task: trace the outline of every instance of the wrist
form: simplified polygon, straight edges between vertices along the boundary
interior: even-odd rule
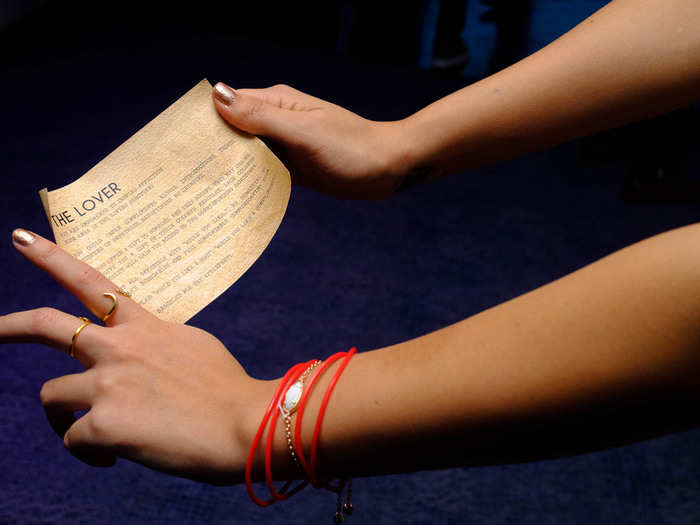
[[[403,123],[399,121],[365,121],[365,127],[358,131],[355,152],[359,155],[356,159],[358,169],[346,176],[346,186],[338,194],[339,196],[372,200],[389,198],[394,194],[398,185],[406,172],[410,169],[407,163],[408,158],[407,153],[408,148],[404,145]]]
[[[251,383],[244,396],[239,396],[241,403],[240,417],[235,425],[234,436],[235,450],[234,455],[237,459],[233,467],[235,481],[243,481],[246,462],[255,436],[257,432],[264,414],[281,379],[269,380],[263,380],[251,379]],[[264,448],[259,447],[254,457],[253,466],[253,477],[257,480],[264,479]],[[279,448],[276,442],[275,451]]]
[[[386,140],[390,168],[388,168],[395,193],[443,176],[447,173],[435,153],[431,148],[439,142],[439,128],[431,128],[425,124],[421,115],[415,114],[402,120],[388,123],[391,127],[390,138]]]
[[[310,484],[314,487],[327,489],[338,494],[337,509],[333,519],[335,523],[343,522],[343,513],[352,514],[353,508],[351,501],[351,478],[338,479],[335,486],[323,476],[319,477],[318,460],[318,447],[320,430],[331,395],[340,376],[358,349],[352,348],[346,352],[338,352],[324,361],[315,359],[293,365],[277,384],[271,400],[267,404],[264,414],[251,442],[251,447],[245,467],[244,476],[247,491],[253,502],[262,507],[288,499]],[[311,451],[308,455],[303,444],[301,424],[306,403],[314,385],[324,372],[343,359],[326,389],[318,412],[311,442]],[[272,468],[275,455],[279,461],[283,445],[275,446],[275,439],[280,413],[284,422],[286,447],[297,471],[303,471],[303,479],[292,488],[291,479],[299,477],[284,466],[280,470],[281,476],[276,476]],[[267,499],[261,499],[256,493],[252,482],[260,477],[260,462],[264,465],[264,478],[271,497]],[[274,480],[283,478],[289,480],[280,491],[275,487]],[[265,453],[263,459],[256,453],[261,447],[265,436]],[[347,497],[345,505],[341,505],[342,495],[347,488]],[[296,428],[291,420],[291,416],[297,412]]]
[[[372,142],[381,148],[380,153],[381,171],[385,176],[393,193],[401,184],[405,177],[409,175],[420,162],[416,152],[415,135],[413,122],[408,119],[377,123],[378,136]]]
[[[237,436],[236,447],[243,455],[242,467],[239,467],[240,461],[236,461],[235,480],[241,480],[240,472],[244,471],[253,443],[268,407],[282,381],[281,378],[267,381],[254,380],[245,397],[251,400],[245,404],[245,411],[238,420],[240,424],[236,426]],[[272,478],[276,480],[288,480],[304,478],[304,472],[291,456],[283,417],[278,417],[273,427],[271,417],[267,423],[263,434],[252,456],[251,472],[253,481],[261,481],[265,479],[265,451],[268,434],[273,431],[273,442],[271,454]],[[301,409],[291,415],[291,430],[293,435],[295,428],[303,423],[300,436],[304,456],[310,461],[311,455],[312,438],[324,395],[342,360],[330,363],[319,376],[309,395],[303,415],[303,422],[299,419],[302,415]],[[325,455],[334,448],[332,441],[327,441],[328,433],[323,431],[324,445],[321,460],[324,475],[329,475],[334,469],[326,470],[329,457]],[[309,389],[309,378],[307,378],[302,391]],[[273,412],[280,409],[275,405]]]

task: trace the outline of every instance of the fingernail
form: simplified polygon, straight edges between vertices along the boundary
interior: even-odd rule
[[[215,85],[214,92],[215,98],[224,105],[228,106],[232,104],[235,98],[236,94],[234,90],[225,84],[219,82]]]
[[[12,234],[13,240],[23,246],[27,246],[33,243],[36,239],[34,235],[27,231],[19,228],[14,230]]]

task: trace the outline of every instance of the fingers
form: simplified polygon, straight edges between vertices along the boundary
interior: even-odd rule
[[[114,446],[96,423],[94,414],[89,413],[74,422],[63,436],[64,445],[73,455],[82,461],[92,466],[105,467],[109,467],[115,464],[116,460],[116,455],[114,452]]]
[[[19,251],[31,262],[46,272],[84,304],[93,314],[102,319],[112,307],[113,299],[102,295],[106,292],[114,293],[117,286],[89,265],[75,258],[53,243],[34,233],[18,229],[13,232],[12,238],[15,248]],[[118,306],[113,315],[104,323],[111,326],[126,321],[139,315],[143,315],[145,311],[131,299],[117,295]]]
[[[217,83],[213,91],[213,95],[216,108],[225,120],[234,126],[249,133],[266,137],[284,142],[294,142],[300,131],[308,122],[309,111],[292,111],[286,107],[294,108],[288,94],[285,99],[281,93],[270,93],[264,94],[243,90],[235,91],[222,83]]]
[[[312,96],[286,85],[279,84],[274,86],[262,89],[237,89],[236,93],[243,95],[250,95],[262,99],[267,103],[288,110],[308,110],[321,107],[330,103]]]
[[[90,411],[80,419],[75,419],[74,411],[92,408],[92,401],[95,397],[95,386],[94,373],[91,369],[83,373],[69,375],[49,380],[43,385],[40,395],[48,420],[53,429],[63,440],[66,447],[72,454],[85,463],[95,466],[111,466],[115,463],[116,459],[112,444],[96,431],[92,423],[92,415]]]
[[[52,379],[43,384],[40,394],[41,401],[50,424],[59,437],[63,438],[69,428],[76,420],[73,411],[91,408],[91,401],[94,397],[93,384],[89,377],[92,374],[88,371],[83,373],[69,375]]]
[[[94,324],[86,325],[74,339],[75,331],[84,323],[79,318],[52,308],[45,307],[36,309],[8,314],[0,317],[0,343],[19,342],[30,342],[43,344],[57,349],[68,354],[73,339],[73,353],[86,367],[91,366],[102,354],[105,350],[104,327]]]

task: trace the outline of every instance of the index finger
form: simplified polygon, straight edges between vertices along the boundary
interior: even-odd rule
[[[118,287],[103,275],[89,265],[77,259],[52,242],[34,233],[21,229],[15,229],[12,235],[13,244],[28,260],[51,276],[62,286],[79,300],[96,316],[101,319],[109,312],[113,305],[113,299],[104,295],[106,293],[115,294]],[[118,299],[118,306],[104,324],[112,326],[144,314],[144,310],[134,301],[121,295],[115,295]]]

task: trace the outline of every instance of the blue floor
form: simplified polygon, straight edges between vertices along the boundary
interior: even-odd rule
[[[343,201],[294,187],[286,217],[268,249],[241,280],[189,322],[218,336],[254,377],[280,376],[292,363],[355,346],[365,351],[412,338],[450,324],[561,276],[630,243],[700,219],[699,205],[628,203],[619,196],[635,157],[635,148],[626,148],[592,162],[586,156],[588,142],[581,141],[416,188],[384,203]],[[1,156],[5,189],[0,195],[0,231],[8,240],[2,246],[1,313],[48,304],[72,313],[82,311],[76,300],[27,263],[10,247],[10,231],[19,226],[51,235],[36,190],[63,186],[81,175],[204,76],[240,87],[287,83],[376,119],[397,119],[467,81],[399,66],[367,64],[319,50],[225,36],[172,35],[113,44],[98,39],[85,46],[78,31],[48,47],[16,46],[2,52],[0,96]],[[690,430],[596,453],[524,464],[454,469],[355,480],[353,495],[356,511],[346,524],[700,524],[700,430]],[[68,454],[45,420],[37,392],[46,379],[80,370],[76,362],[50,349],[32,345],[6,345],[0,355],[0,523],[170,524],[231,523],[262,524],[329,523],[335,505],[333,495],[307,490],[290,501],[263,510],[250,503],[243,487],[213,487],[163,475],[123,460],[107,471],[88,467]],[[536,49],[593,11],[601,2],[534,1],[526,52]],[[473,77],[488,67],[490,28],[471,14],[482,6],[470,1],[467,31]],[[690,145],[676,153],[682,174],[699,175],[697,110],[691,110],[685,134]]]

